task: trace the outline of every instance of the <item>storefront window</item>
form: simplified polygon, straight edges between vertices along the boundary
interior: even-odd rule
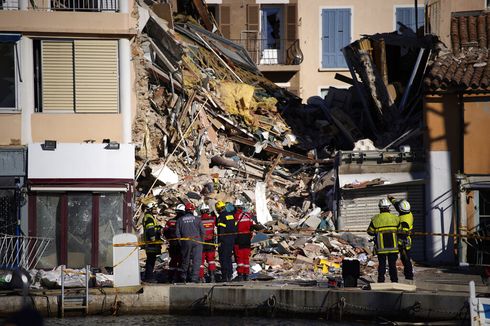
[[[59,239],[61,231],[61,221],[60,217],[61,213],[61,204],[60,195],[54,194],[44,194],[36,196],[36,202],[37,226],[36,235],[39,237],[47,237],[53,239],[46,249],[37,266],[37,268],[52,268],[59,265],[60,257],[60,242],[55,239]]]
[[[72,268],[81,268],[91,263],[92,235],[92,193],[84,193],[82,194],[68,194],[68,201],[67,228],[67,244],[68,258],[67,265]]]
[[[113,236],[123,232],[123,195],[119,193],[101,194],[99,202],[99,226],[98,230],[99,238],[99,258],[98,265],[101,267],[113,267],[112,251],[113,253],[112,240]]]

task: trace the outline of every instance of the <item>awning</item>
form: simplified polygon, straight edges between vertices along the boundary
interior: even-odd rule
[[[129,188],[125,187],[79,187],[47,186],[31,186],[30,189],[31,191],[46,192],[103,192],[127,192]]]
[[[8,33],[10,34],[4,34],[0,33],[0,43],[14,43],[20,40],[20,39],[22,35],[20,34],[14,34]]]
[[[409,183],[421,183],[425,178],[425,172],[402,172],[400,173],[377,173],[355,174],[339,174],[339,182],[340,188],[343,188],[347,185],[352,185],[352,187],[346,188],[347,190],[354,189],[365,188],[364,183],[376,180],[380,182],[374,182],[374,186],[383,186],[396,184]]]

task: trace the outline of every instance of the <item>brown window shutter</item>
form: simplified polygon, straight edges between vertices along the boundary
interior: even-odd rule
[[[290,4],[292,5],[287,5],[286,22],[287,20],[286,37],[287,39],[292,42],[297,38],[297,5],[295,4]]]
[[[231,36],[231,20],[230,16],[231,10],[229,5],[220,5],[220,11],[219,15],[220,21],[219,23],[221,32],[224,37],[229,39]]]
[[[259,12],[260,6],[258,5],[247,5],[247,30],[252,31],[259,31]]]

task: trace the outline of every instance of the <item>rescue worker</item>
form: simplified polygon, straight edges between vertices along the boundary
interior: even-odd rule
[[[235,281],[248,281],[250,270],[251,239],[255,223],[251,214],[245,210],[243,202],[238,198],[235,202],[236,210],[234,216],[235,220],[235,224],[237,227],[237,234],[234,247],[235,254],[235,258],[237,265],[237,271],[238,275]]]
[[[210,209],[208,205],[204,204],[200,207],[201,217],[201,222],[205,231],[203,242],[206,242],[203,246],[202,258],[201,262],[200,271],[200,279],[204,284],[204,265],[206,261],[208,265],[208,272],[211,283],[215,283],[215,277],[216,265],[215,261],[216,249],[214,245],[210,244],[205,244],[208,243],[215,243],[215,238],[216,216],[212,213],[210,213]]]
[[[411,207],[408,201],[404,199],[400,200],[396,200],[394,196],[388,195],[388,198],[398,212],[399,216],[398,239],[398,245],[400,254],[400,258],[403,264],[404,268],[404,273],[405,279],[409,280],[413,280],[413,268],[411,260],[411,255],[410,251],[412,246],[412,242],[411,235],[413,228],[413,215],[411,211]]]
[[[185,212],[190,214],[195,215],[195,206],[191,203],[189,202],[185,204]]]
[[[373,217],[367,231],[369,235],[374,236],[375,252],[378,256],[379,263],[378,270],[378,283],[382,283],[385,281],[386,265],[386,260],[388,259],[389,274],[391,282],[398,282],[396,263],[398,256],[398,249],[397,236],[399,221],[398,217],[390,213],[390,203],[386,198],[379,201],[379,205],[380,213]]]
[[[222,277],[222,281],[227,282],[231,281],[233,273],[232,259],[233,253],[233,249],[235,242],[236,233],[237,229],[235,224],[234,215],[226,210],[226,204],[222,201],[218,201],[215,205],[216,210],[219,214],[217,220],[217,230],[219,246],[218,250],[221,268]]]
[[[186,282],[190,274],[190,281],[194,283],[199,283],[199,273],[202,256],[202,243],[205,232],[199,217],[193,215],[193,205],[186,204],[186,211],[184,215],[177,220],[176,227],[176,235],[179,240],[181,248],[182,262],[181,278]]]
[[[161,240],[161,232],[162,228],[158,223],[155,217],[158,211],[156,205],[152,203],[149,203],[146,208],[143,220],[144,234],[144,238],[145,242],[153,242]],[[146,259],[145,270],[145,274],[144,278],[146,282],[155,282],[154,276],[153,272],[157,256],[161,254],[161,243],[150,243],[145,245]]]
[[[166,224],[163,232],[166,239],[169,240],[169,246],[168,251],[170,260],[169,265],[169,270],[168,279],[170,283],[174,283],[179,281],[181,271],[182,259],[180,243],[176,238],[176,228],[177,220],[185,214],[185,207],[183,204],[179,204],[175,210],[175,215],[172,219],[168,220]]]

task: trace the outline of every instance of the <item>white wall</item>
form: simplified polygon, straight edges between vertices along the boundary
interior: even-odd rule
[[[28,146],[28,179],[35,179],[49,178],[58,179],[134,179],[135,158],[134,145],[130,144],[121,144],[119,150],[109,150],[103,149],[107,144],[69,143],[58,143],[57,148],[53,151],[48,151],[42,150],[40,143],[33,143]]]
[[[453,199],[451,178],[450,151],[430,151],[428,157],[428,170],[430,176],[426,186],[426,206],[427,210],[425,215],[426,221],[426,232],[443,233],[454,233],[453,224]],[[446,236],[426,236],[426,257],[428,262],[445,262],[450,263],[454,262],[453,243],[454,239]]]

